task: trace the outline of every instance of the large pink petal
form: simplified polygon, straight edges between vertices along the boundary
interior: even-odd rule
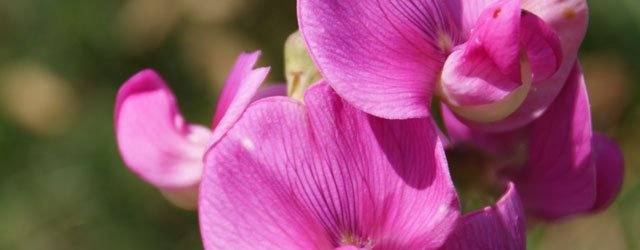
[[[266,77],[270,69],[269,67],[252,69],[259,58],[261,51],[251,53],[244,53],[239,56],[226,81],[217,105],[212,127],[213,131],[210,140],[210,144],[214,143],[222,137],[228,130],[240,117],[242,113],[254,98],[260,86]]]
[[[548,219],[557,219],[577,213],[586,211],[593,206],[596,195],[596,175],[594,162],[592,156],[592,130],[589,103],[583,76],[577,63],[563,90],[555,101],[548,109],[543,116],[533,122],[530,128],[528,147],[528,161],[516,183],[526,209],[541,217]]]
[[[597,211],[605,209],[612,203],[618,194],[622,186],[624,171],[624,159],[619,147],[615,142],[601,134],[595,133],[593,138],[593,142],[596,171],[596,183],[597,191],[595,203],[591,210],[593,211]]]
[[[437,1],[403,0],[379,1],[372,0],[358,1],[326,0],[298,0],[298,16],[301,32],[313,59],[324,77],[339,95],[356,107],[368,113],[385,118],[411,118],[428,116],[430,98],[446,55],[451,47],[459,42],[459,28],[452,5],[456,2],[451,0]]]
[[[243,116],[207,155],[205,172],[201,188],[200,219],[205,248],[258,249],[325,249],[351,245],[361,248],[372,245],[382,249],[411,249],[436,247],[443,243],[459,213],[457,200],[448,172],[444,153],[432,123],[429,119],[391,121],[368,116],[345,103],[323,82],[308,89],[305,98],[306,107],[291,99],[274,97],[261,100],[249,107]]]
[[[151,70],[144,70],[130,78],[120,89],[118,93],[115,111],[115,126],[117,139],[120,152],[127,166],[144,180],[155,186],[165,189],[186,189],[198,184],[201,176],[202,166],[202,159],[210,132],[207,128],[196,125],[190,125],[185,123],[176,106],[175,98],[160,76]]]
[[[205,169],[201,186],[199,208],[201,231],[205,249],[307,249],[330,248],[330,243],[321,224],[317,222],[309,212],[302,209],[299,199],[292,190],[296,185],[287,181],[296,175],[292,168],[299,164],[309,164],[314,158],[314,152],[308,150],[312,142],[301,105],[292,99],[281,97],[272,97],[257,101],[246,110],[239,121],[209,151],[205,159]]]
[[[451,233],[443,249],[453,250],[458,249],[525,249],[525,245],[526,236],[524,211],[521,202],[514,185],[510,183],[505,194],[494,206],[489,207],[467,214],[460,218],[455,230]]]

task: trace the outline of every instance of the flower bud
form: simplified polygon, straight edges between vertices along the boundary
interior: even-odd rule
[[[285,73],[287,84],[287,95],[297,100],[302,101],[303,93],[307,87],[321,79],[321,76],[310,56],[303,39],[299,31],[297,31],[290,35],[285,44],[284,50],[285,68]]]

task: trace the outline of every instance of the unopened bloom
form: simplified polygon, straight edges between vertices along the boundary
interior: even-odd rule
[[[580,67],[576,65],[573,69],[569,78],[560,94],[543,115],[524,128],[502,133],[486,133],[471,129],[460,121],[450,110],[443,106],[443,118],[452,143],[470,142],[494,159],[500,160],[510,158],[516,160],[503,162],[496,168],[497,174],[510,179],[515,183],[525,208],[534,215],[549,220],[556,220],[577,214],[598,211],[609,206],[613,201],[621,187],[624,163],[620,150],[616,144],[603,136],[593,132],[586,88]]]
[[[298,30],[288,37],[284,47],[285,73],[287,84],[287,95],[294,99],[302,101],[304,92],[311,84],[315,83],[321,79],[320,74],[308,53],[308,51]]]
[[[426,1],[408,0],[374,1],[298,0],[298,9],[300,27],[313,59],[325,78],[341,96],[361,110],[380,117],[395,119],[427,117],[432,96],[437,93],[467,125],[489,131],[505,131],[520,127],[539,117],[559,93],[576,60],[578,48],[586,31],[587,19],[586,0],[512,0]]]
[[[159,75],[151,70],[143,70],[129,79],[119,90],[115,110],[115,128],[119,150],[126,165],[142,179],[161,190],[173,203],[186,208],[196,208],[197,196],[202,170],[204,153],[208,145],[220,139],[238,119],[250,103],[267,74],[270,68],[252,69],[258,58],[260,53],[256,52],[249,54],[242,54],[237,60],[224,86],[210,129],[199,125],[186,123],[178,109],[174,95]],[[265,89],[260,95],[284,94],[284,86],[278,86],[279,90],[273,88]]]
[[[493,207],[460,217],[459,205],[449,172],[442,144],[431,119],[387,120],[367,115],[345,102],[326,83],[322,82],[312,86],[306,91],[303,104],[290,98],[278,97],[265,98],[252,104],[221,140],[214,144],[206,156],[199,205],[201,231],[205,249],[467,249],[477,246],[487,249],[495,246],[513,249],[524,249],[523,212],[515,189],[510,184],[503,198]]]

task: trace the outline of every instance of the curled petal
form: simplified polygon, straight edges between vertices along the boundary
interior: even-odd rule
[[[520,69],[519,65],[520,43],[520,34],[521,0],[503,0],[495,3],[484,10],[478,19],[474,29],[471,34],[467,43],[465,53],[465,57],[483,57],[492,61],[497,70],[503,74],[509,81],[516,82],[520,82]]]
[[[443,149],[430,119],[403,120],[386,120],[366,115],[347,104],[324,82],[309,88],[305,95],[305,106],[289,98],[273,97],[258,101],[246,110],[243,116],[206,156],[206,165],[200,196],[200,222],[205,249],[328,249],[351,246],[358,248],[406,249],[433,248],[441,245],[452,228],[459,212],[456,196],[448,171]]]
[[[298,16],[301,32],[313,59],[323,76],[340,95],[357,108],[379,117],[401,119],[429,116],[429,101],[434,89],[436,80],[444,62],[445,56],[453,45],[459,42],[459,25],[453,17],[458,14],[450,12],[456,9],[449,6],[458,1],[447,0],[440,1],[398,0],[384,1],[298,0]]]
[[[578,51],[587,29],[588,15],[587,0],[567,0],[563,1],[551,0],[523,0],[523,8],[528,11],[539,17],[549,26],[554,30],[560,41],[562,53],[562,60],[558,69],[552,76],[545,80],[538,82],[531,87],[531,90],[520,107],[515,112],[499,122],[488,123],[466,122],[476,129],[495,132],[511,130],[525,126],[535,119],[539,118],[559,94],[573,69],[576,61]]]
[[[540,118],[534,121],[529,129],[528,156],[528,161],[521,174],[515,182],[526,209],[543,218],[553,220],[589,210],[593,206],[596,195],[596,176],[595,167],[592,155],[592,131],[589,104],[584,81],[580,67],[576,64],[572,73],[563,90],[556,100]]]
[[[239,56],[234,65],[229,76],[226,81],[217,105],[212,125],[213,129],[213,133],[209,141],[209,145],[213,144],[223,136],[233,124],[238,120],[245,109],[251,102],[263,81],[266,77],[270,69],[268,67],[252,69],[259,58],[261,51],[250,53],[244,53]]]
[[[554,98],[543,98],[546,96],[554,97],[558,95],[572,70],[576,60],[578,51],[586,33],[588,21],[588,9],[586,0],[567,0],[563,1],[549,0],[523,0],[523,8],[541,18],[545,24],[553,29],[558,37],[560,42],[562,54],[562,61],[559,70],[550,78],[538,84],[536,88],[541,90],[542,97],[531,96],[526,102],[539,103],[547,105],[538,105],[538,110],[532,108],[528,113],[537,112],[541,106],[543,111]]]
[[[596,185],[597,191],[595,203],[591,211],[597,211],[605,209],[612,203],[619,192],[622,186],[624,170],[624,161],[622,153],[616,143],[603,135],[595,132],[593,139],[594,154],[596,171]]]
[[[566,0],[562,1],[552,0],[523,0],[523,8],[540,17],[545,23],[553,28],[559,37],[561,44],[563,53],[563,57],[570,65],[575,59],[579,48],[586,33],[588,20],[588,9],[586,0]]]
[[[464,1],[460,1],[460,7],[459,5],[461,15],[460,18],[461,19],[462,31],[464,34],[465,40],[469,37],[480,16],[485,9],[499,1],[500,0],[466,0]]]
[[[118,145],[121,154],[127,166],[144,180],[159,188],[176,191],[188,189],[198,184],[201,176],[202,166],[202,158],[210,132],[206,127],[186,124],[179,112],[173,95],[160,76],[151,70],[144,70],[130,78],[120,89],[118,93],[115,114],[115,126]]]
[[[517,1],[507,3],[499,2],[487,8],[480,17],[469,41],[447,59],[442,76],[441,91],[445,101],[455,113],[462,117],[464,122],[475,128],[478,122],[480,128],[499,125],[504,126],[502,120],[508,117],[519,109],[530,93],[533,85],[552,76],[558,69],[561,62],[561,53],[560,42],[552,29],[536,16],[520,9]],[[508,124],[514,123],[510,120],[503,122]],[[556,58],[550,62],[549,58]]]
[[[478,122],[467,119],[463,119],[465,124],[477,130],[496,133],[510,131],[522,128],[528,125],[533,121],[539,118],[558,96],[559,92],[564,85],[565,82],[558,84],[560,80],[565,81],[577,62],[574,59],[573,63],[566,63],[564,61],[556,73],[548,79],[532,84],[525,98],[515,111],[503,119],[491,122]]]
[[[573,66],[574,61],[565,62],[563,53],[558,36],[551,27],[538,17],[528,12],[524,11],[521,21],[522,27],[521,41],[524,46],[524,54],[522,72],[526,86],[530,80],[531,85],[524,99],[519,100],[520,104],[510,115],[494,122],[486,123],[482,123],[471,121],[464,122],[475,129],[491,132],[502,132],[517,129],[529,123],[540,116],[556,97],[564,84]]]
[[[526,54],[526,60],[524,63],[528,64],[531,71],[529,76],[525,80],[530,80],[534,85],[539,82],[548,79],[557,72],[562,62],[562,50],[559,39],[554,30],[541,19],[533,14],[522,10],[521,26],[522,26],[520,37],[522,43]]]
[[[450,235],[443,248],[448,250],[463,249],[525,249],[525,245],[526,236],[524,211],[521,202],[514,185],[510,183],[503,197],[493,206],[467,214],[461,217],[455,229]]]
[[[530,85],[521,83],[520,56],[520,1],[500,1],[486,8],[479,18],[468,42],[452,53],[448,58],[444,66],[441,83],[441,94],[446,103],[450,105],[452,110],[466,119],[479,122],[492,122],[502,119],[512,113],[524,99],[529,90]]]

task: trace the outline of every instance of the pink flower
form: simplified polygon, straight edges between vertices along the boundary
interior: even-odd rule
[[[221,140],[214,144],[206,156],[199,203],[200,226],[205,249],[435,249],[439,248],[456,249],[477,246],[486,248],[497,247],[524,249],[524,231],[523,212],[513,185],[508,185],[507,192],[495,206],[460,217],[459,205],[449,173],[445,155],[435,127],[430,119],[387,120],[367,115],[345,102],[325,83],[321,82],[306,90],[303,104],[289,98],[277,97],[266,98],[252,104]]]
[[[430,0],[350,1],[328,0],[298,0],[298,15],[301,31],[316,65],[329,83],[344,98],[356,107],[368,113],[384,118],[403,119],[429,116],[430,101],[433,94],[438,94],[467,125],[488,131],[505,131],[520,127],[540,116],[560,92],[576,60],[577,51],[586,30],[587,20],[586,0],[557,1],[553,0],[452,0],[434,1]]]
[[[593,136],[587,94],[577,60],[577,52],[587,28],[587,6],[584,0],[467,0],[343,1],[299,0],[298,13],[301,31],[316,65],[338,94],[363,111],[384,118],[402,119],[429,116],[429,104],[434,93],[442,100],[447,130],[453,142],[471,140],[482,149],[501,159],[512,157],[523,144],[524,160],[513,163],[519,166],[518,170],[500,174],[514,181],[526,209],[543,218],[556,219],[607,207],[614,198],[621,185],[623,162],[617,145],[599,136]]]
[[[268,73],[269,68],[252,69],[261,52],[254,53],[240,55],[229,76],[221,95],[213,120],[212,129],[198,125],[186,123],[178,110],[174,95],[158,74],[151,70],[144,70],[131,77],[119,90],[115,110],[115,128],[119,150],[126,165],[142,179],[163,191],[168,198],[178,205],[187,208],[196,208],[198,188],[201,178],[204,152],[208,145],[220,139],[239,118],[249,104]],[[267,95],[284,94],[284,85],[265,89],[257,95]]]
[[[503,175],[513,180],[522,198],[525,209],[537,216],[550,220],[560,219],[580,213],[594,212],[609,206],[619,192],[622,182],[624,163],[620,150],[615,143],[598,134],[593,134],[588,100],[584,80],[580,68],[576,63],[569,78],[560,94],[541,117],[522,129],[503,133],[484,133],[470,128],[464,124],[443,105],[443,113],[445,124],[451,140],[455,143],[467,141],[472,142],[487,154],[499,159],[504,159],[518,154],[518,150],[524,151],[523,162],[515,162],[516,166],[505,166],[511,168],[501,169]]]

